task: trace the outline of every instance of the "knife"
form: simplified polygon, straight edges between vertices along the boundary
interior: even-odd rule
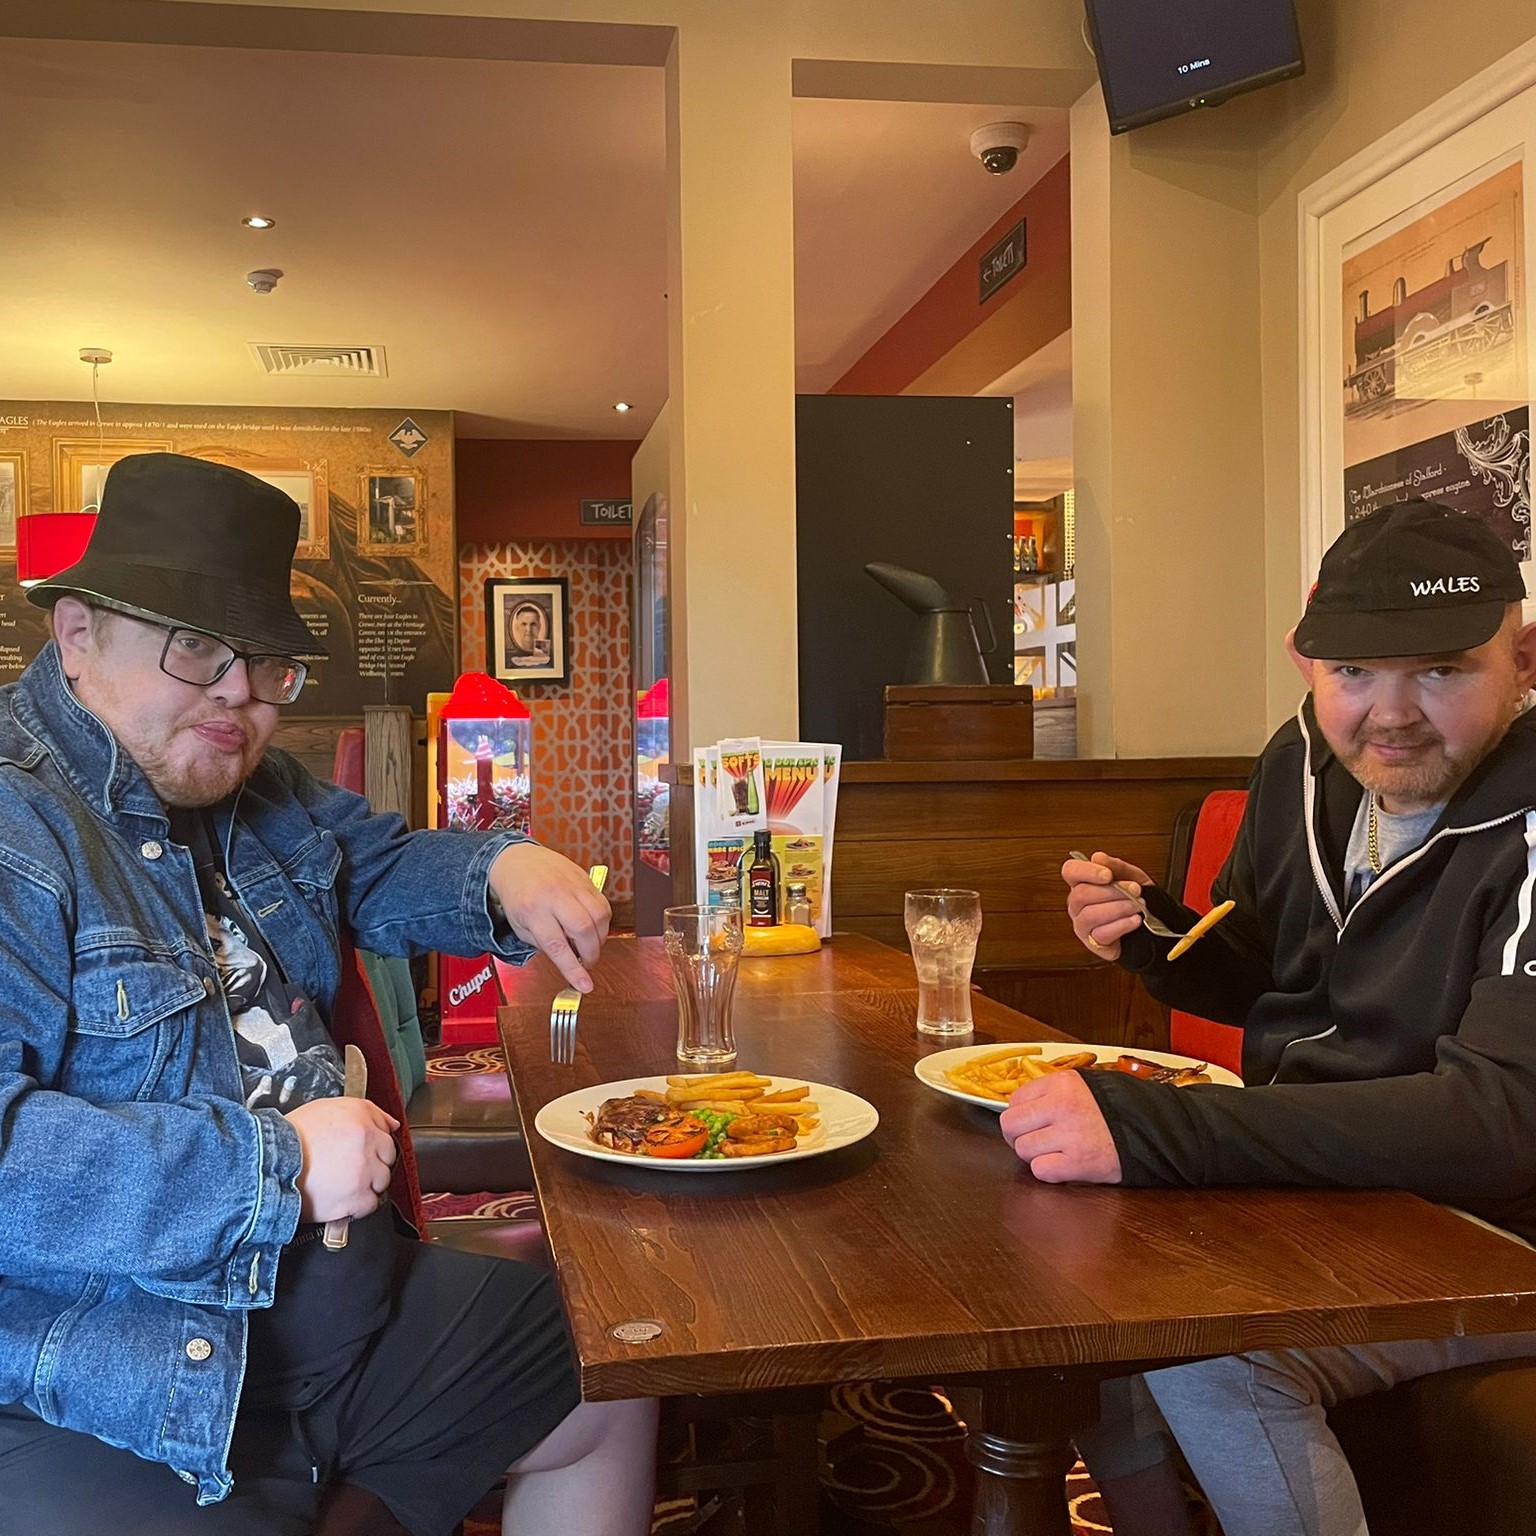
[[[368,1072],[366,1059],[358,1046],[349,1043],[345,1048],[344,1059],[344,1096],[350,1098],[366,1098]],[[322,1240],[325,1247],[333,1251],[345,1248],[348,1242],[350,1218],[345,1217],[329,1221],[325,1224]]]

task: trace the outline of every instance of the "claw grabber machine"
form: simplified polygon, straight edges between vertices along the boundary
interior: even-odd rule
[[[527,834],[531,829],[531,714],[515,692],[483,672],[462,674],[437,716],[435,825],[452,829],[517,831]],[[494,1043],[497,1039],[496,1012],[502,997],[490,955],[470,959],[442,954],[438,959],[442,1041],[446,1045]]]

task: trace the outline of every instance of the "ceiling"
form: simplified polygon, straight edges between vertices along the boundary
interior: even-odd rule
[[[126,402],[439,408],[458,411],[460,436],[642,437],[666,397],[665,145],[662,71],[639,67],[0,39],[0,336],[0,398],[88,398],[89,370],[75,357],[80,346],[110,347],[116,358],[102,374],[103,398]],[[1067,149],[1067,114],[1062,110],[799,99],[794,114],[798,387],[824,390]],[[250,343],[383,346],[388,378],[265,377],[251,356]],[[1036,126],[1035,138],[1013,175],[989,178],[967,151],[972,127],[1015,115]],[[271,295],[253,293],[243,274],[267,266],[286,273]],[[238,222],[255,211],[277,218],[276,229],[256,233]]]
[[[794,107],[795,250],[797,387],[806,392],[823,392],[847,371],[1022,195],[1068,152],[1068,111],[1014,106],[799,99]],[[1024,120],[1033,132],[1014,172],[989,176],[969,152],[971,130],[999,120]]]

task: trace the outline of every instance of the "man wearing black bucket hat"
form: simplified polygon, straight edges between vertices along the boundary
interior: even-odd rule
[[[1177,932],[1197,917],[1132,865],[1103,853],[1064,865],[1073,930],[1094,955],[1117,961],[1172,1007],[1243,1028],[1243,1088],[1171,1088],[1115,1073],[1059,1074],[1024,1086],[1001,1117],[1002,1132],[1040,1179],[1154,1185],[1284,1184],[1406,1188],[1536,1242],[1536,768],[1536,626],[1523,623],[1524,582],[1510,549],[1481,521],[1412,499],[1351,524],[1327,551],[1304,615],[1286,643],[1310,691],[1294,719],[1277,732],[1257,763],[1236,844],[1211,893],[1237,903],[1230,916],[1178,960],[1143,925],[1122,884]],[[1324,1415],[1331,1404],[1458,1365],[1536,1355],[1536,1333],[1259,1353],[1161,1370],[1106,1389],[1104,1422],[1080,1442],[1121,1536],[1189,1531],[1182,1500],[1164,1470],[1160,1411],[1212,1501],[1227,1536],[1359,1536],[1366,1528],[1357,1487]]]
[[[545,1532],[559,1525],[622,1536],[648,1529],[655,1412],[651,1404],[581,1404],[553,1280],[531,1267],[426,1246],[397,1233],[387,1204],[398,1124],[365,1099],[341,1097],[341,1061],[326,1024],[341,983],[340,933],[384,954],[432,950],[524,960],[537,946],[583,991],[608,925],[608,907],[574,864],[511,834],[419,832],[314,778],[270,743],[282,707],[297,698],[320,647],[288,597],[300,512],[290,498],[245,472],[167,453],[124,458],[108,474],[95,534],[83,559],[28,595],[52,609],[53,641],[0,700],[0,850],[7,918],[0,940],[0,1529],[53,1536],[308,1533],[336,1490],[363,1490],[412,1536],[441,1536],[508,1469],[507,1531]],[[341,1249],[317,1242],[323,1223],[350,1218]]]

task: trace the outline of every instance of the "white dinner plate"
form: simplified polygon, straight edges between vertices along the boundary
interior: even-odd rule
[[[965,1091],[947,1078],[948,1070],[974,1057],[994,1055],[1007,1049],[1012,1042],[997,1042],[992,1044],[963,1046],[932,1053],[918,1060],[914,1067],[915,1074],[925,1085],[943,1094],[973,1105],[1001,1112],[1005,1104]],[[1243,1087],[1241,1079],[1229,1070],[1185,1055],[1138,1048],[1054,1042],[1017,1042],[1021,1044],[1039,1043],[1041,1059],[1048,1061],[1057,1057],[1091,1051],[1101,1060],[1114,1060],[1122,1054],[1130,1054],[1159,1065],[1178,1067],[1203,1067],[1215,1084]]]
[[[738,1172],[821,1155],[853,1144],[868,1136],[879,1123],[878,1111],[864,1099],[838,1088],[794,1077],[774,1077],[775,1089],[807,1085],[810,1101],[818,1105],[820,1122],[809,1134],[800,1137],[795,1150],[742,1159],[668,1159],[647,1157],[614,1151],[591,1140],[585,1113],[595,1115],[605,1100],[628,1096],[641,1089],[663,1092],[669,1086],[664,1075],[618,1081],[573,1091],[546,1104],[535,1116],[535,1130],[549,1143],[583,1156],[660,1171],[705,1173]]]

